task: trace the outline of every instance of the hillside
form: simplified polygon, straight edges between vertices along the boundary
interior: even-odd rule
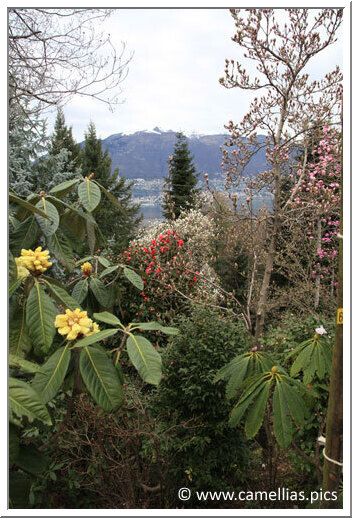
[[[102,140],[103,148],[107,148],[112,158],[112,170],[118,167],[121,175],[131,179],[140,178],[148,180],[164,178],[168,171],[168,158],[173,152],[177,133],[173,131],[162,131],[157,127],[150,131],[139,131],[132,134],[116,133]],[[202,177],[204,173],[208,173],[211,179],[222,174],[221,167],[222,155],[220,149],[226,138],[226,134],[216,135],[192,135],[188,137],[188,145],[193,156],[196,168]],[[265,168],[265,151],[261,150],[252,160],[246,174],[255,173]]]

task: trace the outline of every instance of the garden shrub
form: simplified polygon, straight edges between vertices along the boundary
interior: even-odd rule
[[[229,405],[224,401],[224,383],[213,384],[214,373],[235,355],[249,348],[248,335],[242,323],[231,322],[212,309],[196,307],[188,318],[181,316],[178,320],[177,325],[180,331],[179,336],[172,338],[163,353],[163,362],[166,370],[164,379],[160,385],[152,407],[155,415],[166,412],[171,420],[191,422],[189,428],[184,426],[168,444],[168,449],[173,452],[173,463],[169,471],[171,497],[177,498],[177,488],[185,486],[199,490],[224,490],[232,488],[243,480],[248,467],[249,452],[247,444],[241,431],[230,429],[228,425]]]

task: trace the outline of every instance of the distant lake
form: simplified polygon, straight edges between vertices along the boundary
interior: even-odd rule
[[[148,205],[141,205],[140,209],[140,213],[142,213],[144,218],[144,221],[150,221],[158,219],[162,219],[162,208],[158,205],[152,205],[154,206]]]

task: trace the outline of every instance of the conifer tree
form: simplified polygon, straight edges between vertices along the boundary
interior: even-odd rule
[[[72,134],[72,127],[67,127],[64,115],[62,108],[58,108],[58,110],[53,132],[50,138],[48,148],[48,154],[37,161],[36,167],[38,174],[39,187],[47,191],[58,184],[75,178],[81,176],[81,169],[80,165],[81,157],[81,153],[80,146],[75,141]]]
[[[133,237],[136,229],[142,218],[139,214],[139,204],[133,203],[132,198],[133,182],[128,182],[125,177],[119,177],[119,172],[117,168],[111,175],[111,157],[107,149],[103,151],[101,138],[97,138],[95,124],[90,121],[85,137],[85,141],[81,160],[83,176],[87,176],[94,172],[94,179],[96,180],[120,202],[121,209],[115,212],[110,203],[105,196],[102,196],[100,207],[96,216],[96,220],[103,235],[107,238],[109,245],[115,253],[122,251]]]
[[[33,165],[39,154],[43,151],[46,140],[45,129],[45,122],[39,119],[38,115],[32,115],[30,119],[18,104],[10,104],[9,111],[9,185],[16,193],[22,196],[28,196],[32,191],[36,189],[37,180]]]
[[[186,138],[182,133],[177,133],[173,156],[170,160],[170,176],[167,194],[167,198],[163,205],[163,213],[165,218],[170,219],[179,217],[182,210],[188,210],[194,207],[195,197],[197,191],[196,187],[197,181],[197,176],[195,167],[193,162],[193,158],[190,153]]]

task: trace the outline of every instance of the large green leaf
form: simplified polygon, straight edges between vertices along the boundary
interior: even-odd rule
[[[77,308],[81,308],[80,304],[72,296],[68,294],[66,290],[56,285],[49,282],[45,282],[45,283],[51,294],[54,299],[60,304],[61,304],[67,308],[73,310]]]
[[[249,406],[255,397],[261,392],[262,388],[261,382],[253,391],[248,393],[241,403],[238,402],[231,412],[229,420],[229,425],[232,427],[236,427]]]
[[[93,314],[93,318],[98,321],[100,321],[109,324],[109,325],[118,326],[120,327],[121,322],[120,321],[116,316],[109,312],[105,311],[106,312],[95,313]]]
[[[129,268],[125,267],[123,271],[126,278],[137,288],[142,291],[144,288],[144,286],[142,278],[133,270]]]
[[[100,264],[105,268],[107,268],[111,266],[111,264],[105,257],[101,256],[97,256],[97,259]]]
[[[22,282],[23,279],[19,278],[21,279],[18,279],[9,285],[9,297],[11,297],[16,290],[21,286]]]
[[[173,327],[166,327],[161,324],[157,322],[151,321],[153,322],[141,323],[132,323],[132,325],[142,330],[159,331],[167,335],[175,335],[179,334],[179,330]]]
[[[250,409],[248,413],[245,425],[245,431],[247,438],[251,438],[255,436],[262,424],[267,403],[269,395],[271,380],[269,379],[263,383],[261,390]]]
[[[57,228],[58,228],[60,219],[59,214],[55,206],[43,197],[42,197],[40,201],[36,205],[36,207],[42,210],[46,214],[50,217],[50,220],[42,217],[38,215],[35,216],[40,227],[44,235],[47,237],[51,235],[56,232]]]
[[[101,191],[97,184],[85,178],[78,186],[78,196],[84,207],[88,212],[93,212],[99,204],[101,199]]]
[[[102,271],[100,275],[100,278],[102,278],[106,276],[120,268],[120,266],[118,265],[113,265],[115,266],[111,266]]]
[[[127,352],[132,363],[139,373],[142,379],[146,382],[155,385],[159,385],[162,375],[162,363],[160,355],[154,348],[152,344],[145,338],[140,336],[130,335],[127,340]]]
[[[274,433],[278,443],[280,447],[284,448],[290,445],[292,438],[292,423],[289,410],[285,396],[284,392],[282,389],[282,383],[277,381],[276,384],[273,396],[273,419]]]
[[[85,278],[77,282],[74,287],[72,293],[72,297],[80,304],[84,301],[88,293],[88,280],[89,279]]]
[[[213,383],[215,383],[221,379],[225,380],[229,379],[232,373],[232,369],[240,362],[241,362],[246,359],[248,361],[249,358],[247,354],[243,354],[236,357],[219,369],[215,376],[213,380]]]
[[[38,230],[38,226],[34,217],[35,216],[31,216],[18,225],[15,231],[10,232],[10,248],[15,256],[19,256],[22,249],[30,249],[35,243],[37,238]]]
[[[38,215],[46,219],[50,220],[50,216],[45,212],[38,207],[33,205],[27,201],[24,200],[15,195],[10,193],[9,196],[9,202],[13,202],[18,204],[25,209],[30,212]]]
[[[93,347],[84,347],[81,352],[79,365],[82,377],[85,384],[90,393],[98,405],[108,412],[119,408],[123,403],[123,392],[118,374],[110,359],[107,357],[106,353]]]
[[[39,394],[27,383],[21,380],[13,378],[9,378],[9,410],[10,414],[14,414],[20,417],[26,416],[31,423],[35,418],[49,425],[52,424],[50,416]]]
[[[50,190],[49,193],[53,194],[57,197],[64,196],[71,191],[74,187],[80,180],[81,179],[75,179],[71,180],[65,181],[57,185]]]
[[[290,375],[293,377],[300,371],[305,369],[307,365],[311,363],[311,357],[314,346],[315,345],[311,342],[304,347],[298,355],[291,367],[290,371]]]
[[[303,426],[305,419],[305,414],[307,410],[305,403],[303,399],[298,392],[297,388],[291,385],[284,380],[281,383],[281,388],[291,415],[293,419],[298,426]]]
[[[66,267],[68,271],[72,270],[74,266],[74,254],[70,242],[66,236],[61,232],[55,232],[47,238],[47,245],[52,255],[62,263],[62,265]]]
[[[53,399],[59,390],[66,375],[71,356],[71,352],[68,348],[69,344],[64,347],[62,347],[53,353],[45,363],[41,367],[40,371],[35,376],[32,383],[33,388],[40,394],[44,403],[46,403]]]
[[[226,398],[229,400],[233,398],[237,395],[237,391],[239,387],[247,375],[249,362],[249,357],[243,359],[237,363],[232,366],[231,373],[228,379],[226,387]]]
[[[108,307],[109,301],[109,297],[108,290],[105,286],[103,282],[95,276],[91,276],[89,282],[91,291],[92,291],[95,297],[98,301],[100,305],[104,307]]]
[[[11,353],[17,356],[26,356],[31,349],[31,343],[26,322],[26,317],[25,308],[20,306],[17,304],[14,312],[9,322],[9,349]]]
[[[86,223],[86,229],[87,239],[89,251],[93,254],[95,249],[96,241],[96,228],[93,224],[88,221]]]
[[[88,346],[96,343],[101,340],[105,339],[116,334],[118,330],[116,329],[105,329],[107,330],[100,331],[94,334],[88,336],[76,342],[72,347],[73,348],[80,348]]]
[[[9,267],[8,265],[9,271],[9,279],[10,283],[11,283],[17,280],[17,266],[13,255],[10,250],[8,259]]]
[[[21,370],[22,372],[29,373],[33,374],[38,372],[42,368],[38,364],[28,361],[19,356],[17,356],[11,353],[9,353],[9,367],[11,368],[15,368]]]
[[[57,311],[50,297],[46,294],[42,285],[35,279],[35,283],[30,291],[27,301],[26,308],[26,323],[28,328],[29,334],[36,352],[46,353],[49,349],[51,345],[56,332],[54,324],[57,312]]]

